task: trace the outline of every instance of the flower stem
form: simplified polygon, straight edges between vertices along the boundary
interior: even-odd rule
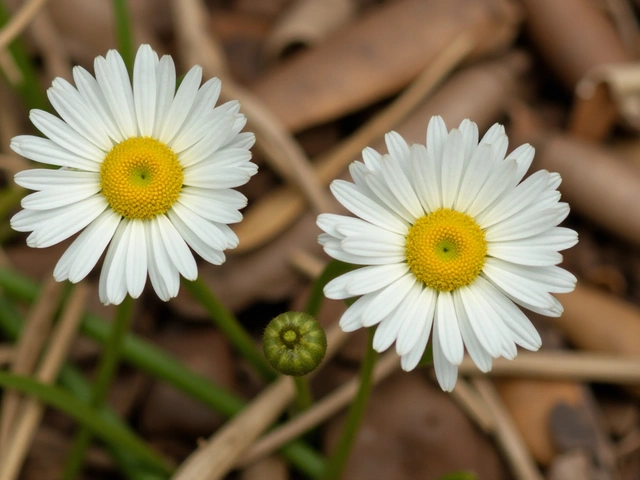
[[[276,375],[269,366],[261,353],[256,346],[252,338],[246,331],[231,312],[225,308],[219,300],[207,286],[199,276],[195,281],[191,282],[187,281],[183,281],[183,285],[188,289],[191,294],[207,311],[210,317],[218,327],[227,337],[235,347],[265,380],[273,380]]]
[[[323,480],[339,480],[341,476],[349,456],[361,422],[363,416],[365,412],[367,403],[372,387],[372,374],[377,357],[377,353],[373,348],[373,339],[376,328],[369,328],[369,339],[366,352],[361,367],[359,388],[349,410],[346,422],[341,435],[323,474]]]
[[[118,49],[125,63],[129,72],[133,72],[134,58],[134,44],[127,0],[113,0],[113,4],[116,27],[116,33]]]
[[[89,405],[94,408],[98,408],[103,405],[118,363],[123,340],[129,328],[133,306],[133,299],[127,296],[123,302],[118,308],[111,331],[106,343],[95,381],[92,388]],[[70,456],[65,467],[63,478],[69,480],[75,478],[82,466],[85,453],[91,439],[91,431],[85,427],[81,427],[76,435]]]
[[[305,376],[292,376],[293,380],[295,384],[296,390],[296,402],[295,404],[298,411],[302,411],[305,410],[311,406],[313,402],[313,398],[311,392],[308,380]]]

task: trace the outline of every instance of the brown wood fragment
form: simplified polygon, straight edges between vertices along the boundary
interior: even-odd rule
[[[426,2],[422,0],[401,0],[384,4],[329,39],[317,48],[303,52],[266,74],[253,85],[254,92],[288,129],[297,131],[344,115],[397,92],[408,83],[442,50],[461,32],[470,32],[478,42],[476,58],[504,49],[513,39],[520,14],[512,3],[501,0]]]

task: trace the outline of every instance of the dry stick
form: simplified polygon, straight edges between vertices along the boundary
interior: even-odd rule
[[[52,78],[59,77],[68,78],[70,74],[70,59],[64,46],[60,35],[47,12],[44,8],[40,15],[34,20],[32,27],[33,39],[37,45],[38,51],[42,54],[48,75]]]
[[[15,350],[13,346],[0,346],[0,365],[4,365],[12,363],[14,359],[15,355]]]
[[[495,430],[494,434],[497,442],[511,467],[515,478],[522,480],[544,480],[536,464],[526,446],[512,419],[508,413],[491,381],[485,378],[473,378],[473,384],[486,404],[488,410],[494,418],[495,422]]]
[[[178,40],[185,58],[191,63],[200,64],[207,76],[219,75],[223,81],[222,97],[226,99],[236,99],[240,101],[247,118],[258,140],[257,144],[264,152],[271,166],[288,182],[297,188],[300,192],[318,212],[333,210],[333,202],[315,176],[308,158],[299,144],[276,117],[250,92],[234,82],[230,75],[222,51],[214,41],[207,23],[208,14],[201,0],[181,0],[174,3]]]
[[[264,389],[253,401],[187,458],[174,475],[173,480],[215,480],[223,478],[234,466],[238,460],[254,442],[256,438],[272,424],[295,397],[295,388],[292,379],[288,377],[282,377]],[[336,323],[327,330],[328,349],[323,365],[337,352],[347,338],[347,334],[343,333]]]
[[[568,353],[562,352],[539,352],[535,353],[520,353],[516,359],[512,360],[501,358],[494,360],[490,376],[529,377],[621,384],[630,384],[637,385],[640,381],[640,357],[624,357],[604,354],[583,352]],[[459,367],[460,374],[469,375],[484,375],[467,356]]]
[[[48,384],[54,382],[76,335],[78,327],[84,312],[89,289],[83,282],[75,287],[63,312],[60,320],[53,331],[49,347],[36,373],[37,381]],[[24,401],[21,410],[14,423],[16,425],[11,438],[11,442],[4,456],[3,462],[0,466],[0,477],[4,480],[13,480],[17,478],[45,408],[37,399],[29,398]]]
[[[13,15],[10,20],[0,31],[0,50],[2,50],[18,36],[19,36],[44,6],[48,0],[28,0],[23,4],[22,8]]]
[[[55,310],[57,308],[62,291],[62,286],[51,277],[46,282],[36,303],[29,312],[24,329],[16,347],[12,372],[19,375],[30,374],[35,366],[42,347],[48,335]],[[7,451],[12,435],[12,427],[19,403],[20,397],[16,392],[6,391],[3,397],[0,422],[0,452]],[[3,457],[0,455],[0,466],[3,462]]]
[[[326,267],[326,261],[320,259],[314,255],[302,249],[294,249],[291,253],[288,260],[290,265],[310,279],[315,279],[319,277]]]
[[[10,55],[9,51],[5,49],[0,49],[0,68],[5,75],[10,85],[20,85],[23,81],[24,77],[21,71],[12,55]]]
[[[287,423],[275,429],[253,444],[251,448],[242,458],[236,466],[246,466],[270,454],[292,440],[316,426],[346,407],[356,394],[360,379],[356,376],[321,400],[316,402],[314,406],[297,416]],[[383,356],[377,364],[373,374],[373,381],[374,385],[385,379],[400,367],[400,357],[394,352],[389,352]]]
[[[487,408],[486,404],[475,389],[463,378],[458,378],[455,388],[450,394],[451,397],[472,421],[486,434],[492,434],[495,430],[495,420],[492,414]]]
[[[386,133],[419,106],[468,55],[476,45],[469,33],[461,33],[436,57],[393,103],[330,151],[314,161],[313,169],[322,184],[327,184],[339,175],[358,156],[363,148]],[[298,193],[290,188],[284,187],[274,191],[265,197],[246,213],[244,221],[236,226],[236,231],[242,239],[239,246],[234,252],[240,253],[255,248],[266,239],[273,237],[289,225],[305,209],[305,203]],[[269,218],[269,222],[264,222],[263,218]]]

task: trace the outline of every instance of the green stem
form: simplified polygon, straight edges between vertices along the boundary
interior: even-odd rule
[[[44,403],[62,411],[75,419],[92,432],[109,443],[118,445],[134,454],[149,465],[167,474],[171,472],[170,468],[161,457],[125,427],[116,424],[108,420],[102,412],[98,412],[59,388],[38,382],[29,377],[19,376],[0,371],[0,386],[13,389],[32,396]]]
[[[41,87],[35,70],[20,39],[16,38],[9,45],[8,49],[18,68],[22,76],[22,82],[18,84],[10,84],[22,98],[26,106],[30,109],[35,108],[44,110],[48,110],[48,101]],[[0,25],[5,26],[10,18],[5,5],[5,1],[0,1]]]
[[[135,58],[134,49],[134,44],[132,32],[132,27],[129,14],[128,3],[126,0],[113,0],[113,4],[116,27],[116,33],[118,49],[129,72],[132,72]]]
[[[183,281],[183,285],[187,288],[193,297],[205,308],[216,325],[220,329],[243,356],[265,380],[273,380],[276,376],[256,346],[252,338],[241,325],[233,314],[228,310],[224,306],[207,286],[200,276],[195,281],[191,282],[187,281]]]
[[[305,308],[305,312],[312,316],[317,318],[324,299],[323,290],[327,283],[335,278],[356,268],[356,266],[335,260],[331,260],[327,265],[319,277],[314,282]]]
[[[323,474],[323,480],[339,480],[341,476],[349,456],[361,422],[363,416],[365,412],[367,403],[372,387],[372,376],[375,363],[377,358],[377,354],[373,348],[373,340],[375,329],[370,327],[369,332],[369,339],[367,348],[360,372],[360,381],[359,388],[349,410],[346,422],[339,440]]]
[[[177,360],[152,344],[129,333],[122,343],[122,359],[152,376],[162,380],[214,410],[229,418],[240,412],[244,407],[245,403],[243,399],[223,389],[202,376],[194,373]],[[311,478],[318,479],[324,468],[324,460],[318,453],[303,442],[296,440],[284,446],[281,450],[282,454],[291,464]],[[15,299],[30,303],[36,299],[40,290],[37,284],[26,277],[8,269],[0,268],[0,283],[3,293]],[[85,314],[80,327],[80,333],[103,345],[110,335],[111,325],[94,314]],[[6,299],[0,296],[0,327],[15,339],[21,330],[23,322]]]
[[[313,402],[313,396],[312,396],[308,380],[306,377],[302,377],[294,376],[293,379],[296,389],[297,396],[296,397],[296,407],[299,412],[305,410],[311,406]]]
[[[129,328],[133,306],[133,300],[128,295],[118,308],[110,334],[105,347],[92,390],[89,405],[94,408],[102,407],[115,372],[120,356],[123,340]],[[75,478],[82,467],[86,450],[91,440],[91,431],[85,427],[81,427],[75,438],[71,453],[65,468],[63,478],[69,480]]]

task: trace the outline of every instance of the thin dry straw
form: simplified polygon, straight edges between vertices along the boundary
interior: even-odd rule
[[[25,327],[16,347],[14,361],[11,367],[11,371],[16,374],[28,375],[33,371],[51,327],[52,319],[59,302],[63,287],[50,276],[45,283],[40,296],[28,315]],[[0,452],[6,452],[11,442],[13,426],[19,403],[20,397],[16,392],[6,391],[3,397],[0,422]],[[3,456],[0,456],[0,463],[2,463]]]
[[[35,375],[36,379],[43,383],[50,384],[55,380],[62,365],[66,358],[72,343],[76,336],[77,330],[83,314],[89,289],[83,282],[75,287],[63,312],[60,321],[55,327],[51,336],[51,341]],[[11,433],[11,441],[0,465],[0,477],[4,480],[13,480],[17,478],[44,411],[44,406],[36,400],[31,398],[25,398],[22,403],[19,412],[14,421],[15,428]]]

